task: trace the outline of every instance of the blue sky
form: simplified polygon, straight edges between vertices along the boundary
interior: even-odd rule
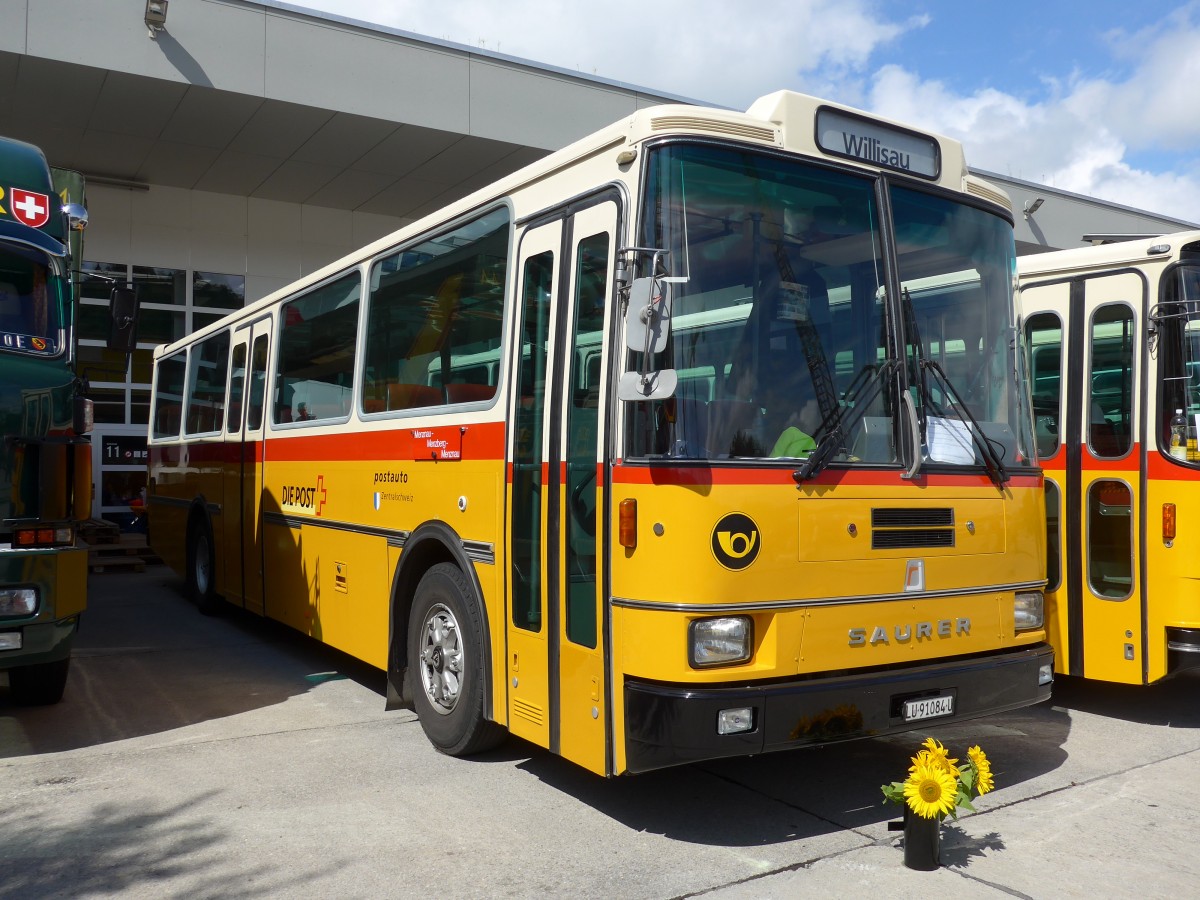
[[[752,4],[722,0],[612,0],[604,4],[548,3],[540,0],[286,0],[290,3],[720,105],[744,109],[758,96],[782,88],[801,90],[962,139],[969,165],[1200,223],[1200,1],[1150,4],[1096,0],[1010,0],[996,3],[938,0],[757,0]]]

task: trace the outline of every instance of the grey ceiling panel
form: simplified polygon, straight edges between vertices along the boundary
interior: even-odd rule
[[[161,81],[154,81],[118,72],[110,72],[105,79],[88,122],[90,126],[109,132],[154,139],[160,136],[174,113],[188,88],[183,84]]]
[[[5,135],[31,143],[41,148],[50,163],[59,167],[80,169],[79,154],[85,131],[81,124],[62,123],[55,121],[24,118],[15,118],[10,123],[12,127],[5,126]]]
[[[225,149],[264,102],[260,97],[215,90],[210,88],[190,86],[161,134],[161,139],[179,144],[191,144],[218,149]]]
[[[282,158],[287,158],[308,141],[334,115],[329,111],[280,101],[268,100],[260,106],[238,134],[229,144],[229,149],[234,151]]]
[[[187,188],[193,188],[213,165],[222,152],[218,149],[190,144],[179,144],[163,141],[157,141],[136,173],[135,181]]]
[[[406,178],[395,183],[377,194],[357,209],[361,211],[390,216],[402,217],[410,215],[412,210],[426,203],[445,192],[450,185],[436,183],[423,179]]]
[[[293,154],[293,158],[301,161],[325,163],[345,167],[351,166],[403,126],[395,123],[346,113],[337,113],[324,124],[310,139]]]
[[[408,125],[398,129],[355,163],[355,168],[401,176],[406,174],[446,149],[462,137],[454,133]]]
[[[253,193],[254,197],[298,203],[302,203],[335,178],[341,172],[340,167],[289,160],[276,169]]]
[[[86,173],[106,175],[133,179],[153,146],[153,140],[130,135],[120,135],[89,128],[84,133],[74,165]]]
[[[415,169],[410,174],[415,177],[426,178],[436,182],[453,183],[471,175],[503,158],[514,150],[513,145],[474,137],[464,137]]]
[[[19,117],[45,117],[50,115],[66,121],[84,123],[89,120],[107,73],[103,70],[83,67],[27,56],[22,58],[14,100],[13,115]]]
[[[228,150],[223,151],[207,172],[194,185],[195,189],[249,196],[280,166],[280,159]]]
[[[394,176],[385,174],[351,169],[342,172],[324,186],[308,197],[307,202],[314,205],[339,209],[356,210],[395,181]]]

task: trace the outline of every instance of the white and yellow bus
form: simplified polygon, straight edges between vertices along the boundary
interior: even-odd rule
[[[897,731],[1017,708],[1047,698],[1054,668],[1042,618],[1045,555],[1042,489],[1012,304],[1014,244],[1006,196],[969,174],[958,143],[791,92],[762,97],[745,113],[675,105],[642,110],[155,353],[148,508],[153,548],[182,574],[203,609],[225,601],[282,622],[387,671],[389,705],[413,707],[434,746],[452,755],[479,752],[510,732],[606,776]]]
[[[1200,513],[1200,457],[1194,444],[1200,409],[1200,232],[1143,238],[1021,258],[1018,301],[1029,351],[1037,441],[1045,477],[1049,551],[1047,622],[1059,672],[1112,682],[1147,684],[1200,663],[1200,532],[1192,530]],[[1178,421],[1172,447],[1172,418]]]

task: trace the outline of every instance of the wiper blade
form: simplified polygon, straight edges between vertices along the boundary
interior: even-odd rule
[[[876,378],[870,391],[862,398],[855,397],[853,391],[868,374],[875,371],[874,366],[867,366],[862,369],[847,392],[846,402],[855,401],[853,408],[839,405],[816,430],[818,434],[823,434],[815,448],[793,473],[794,480],[799,484],[811,479],[822,471],[837,451],[841,449],[845,441],[845,436],[864,415],[887,381],[887,377],[893,372],[898,364],[895,360],[888,360],[878,369]]]
[[[944,371],[937,361],[922,357],[919,361],[922,370],[933,372],[943,392],[950,400],[952,405],[968,426],[973,442],[979,449],[990,479],[1000,488],[1012,477],[1007,472],[998,453]],[[927,390],[923,386],[923,400],[933,406],[941,406],[932,402]]]

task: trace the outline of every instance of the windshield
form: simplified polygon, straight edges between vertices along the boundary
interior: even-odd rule
[[[1015,257],[1011,226],[1000,217],[946,198],[894,186],[890,191],[907,340],[908,375],[920,418],[923,460],[930,464],[987,464],[985,444],[1002,467],[1030,461],[1032,429],[1015,336],[1012,285]]]
[[[1200,456],[1195,449],[1196,427],[1200,419],[1200,264],[1182,264],[1172,270],[1163,279],[1161,304],[1154,310],[1160,330],[1159,343],[1159,364],[1162,414],[1156,424],[1160,449],[1177,461],[1200,465]],[[1177,409],[1183,413],[1185,428],[1185,449],[1172,451],[1172,417]]]
[[[0,349],[42,355],[56,355],[63,347],[63,325],[58,294],[59,284],[49,257],[39,251],[12,245],[0,245]]]
[[[672,398],[627,404],[626,455],[691,459],[806,458],[824,437],[839,434],[842,412],[853,408],[857,420],[852,431],[836,437],[838,458],[885,464],[895,460],[891,415],[893,378],[886,376],[888,354],[878,211],[873,180],[792,160],[718,147],[674,145],[657,150],[650,167],[640,245],[669,251],[662,261],[672,287],[671,333],[665,350],[647,362],[631,350],[626,368],[676,369],[679,383]],[[649,274],[650,254],[637,259],[639,275]]]

